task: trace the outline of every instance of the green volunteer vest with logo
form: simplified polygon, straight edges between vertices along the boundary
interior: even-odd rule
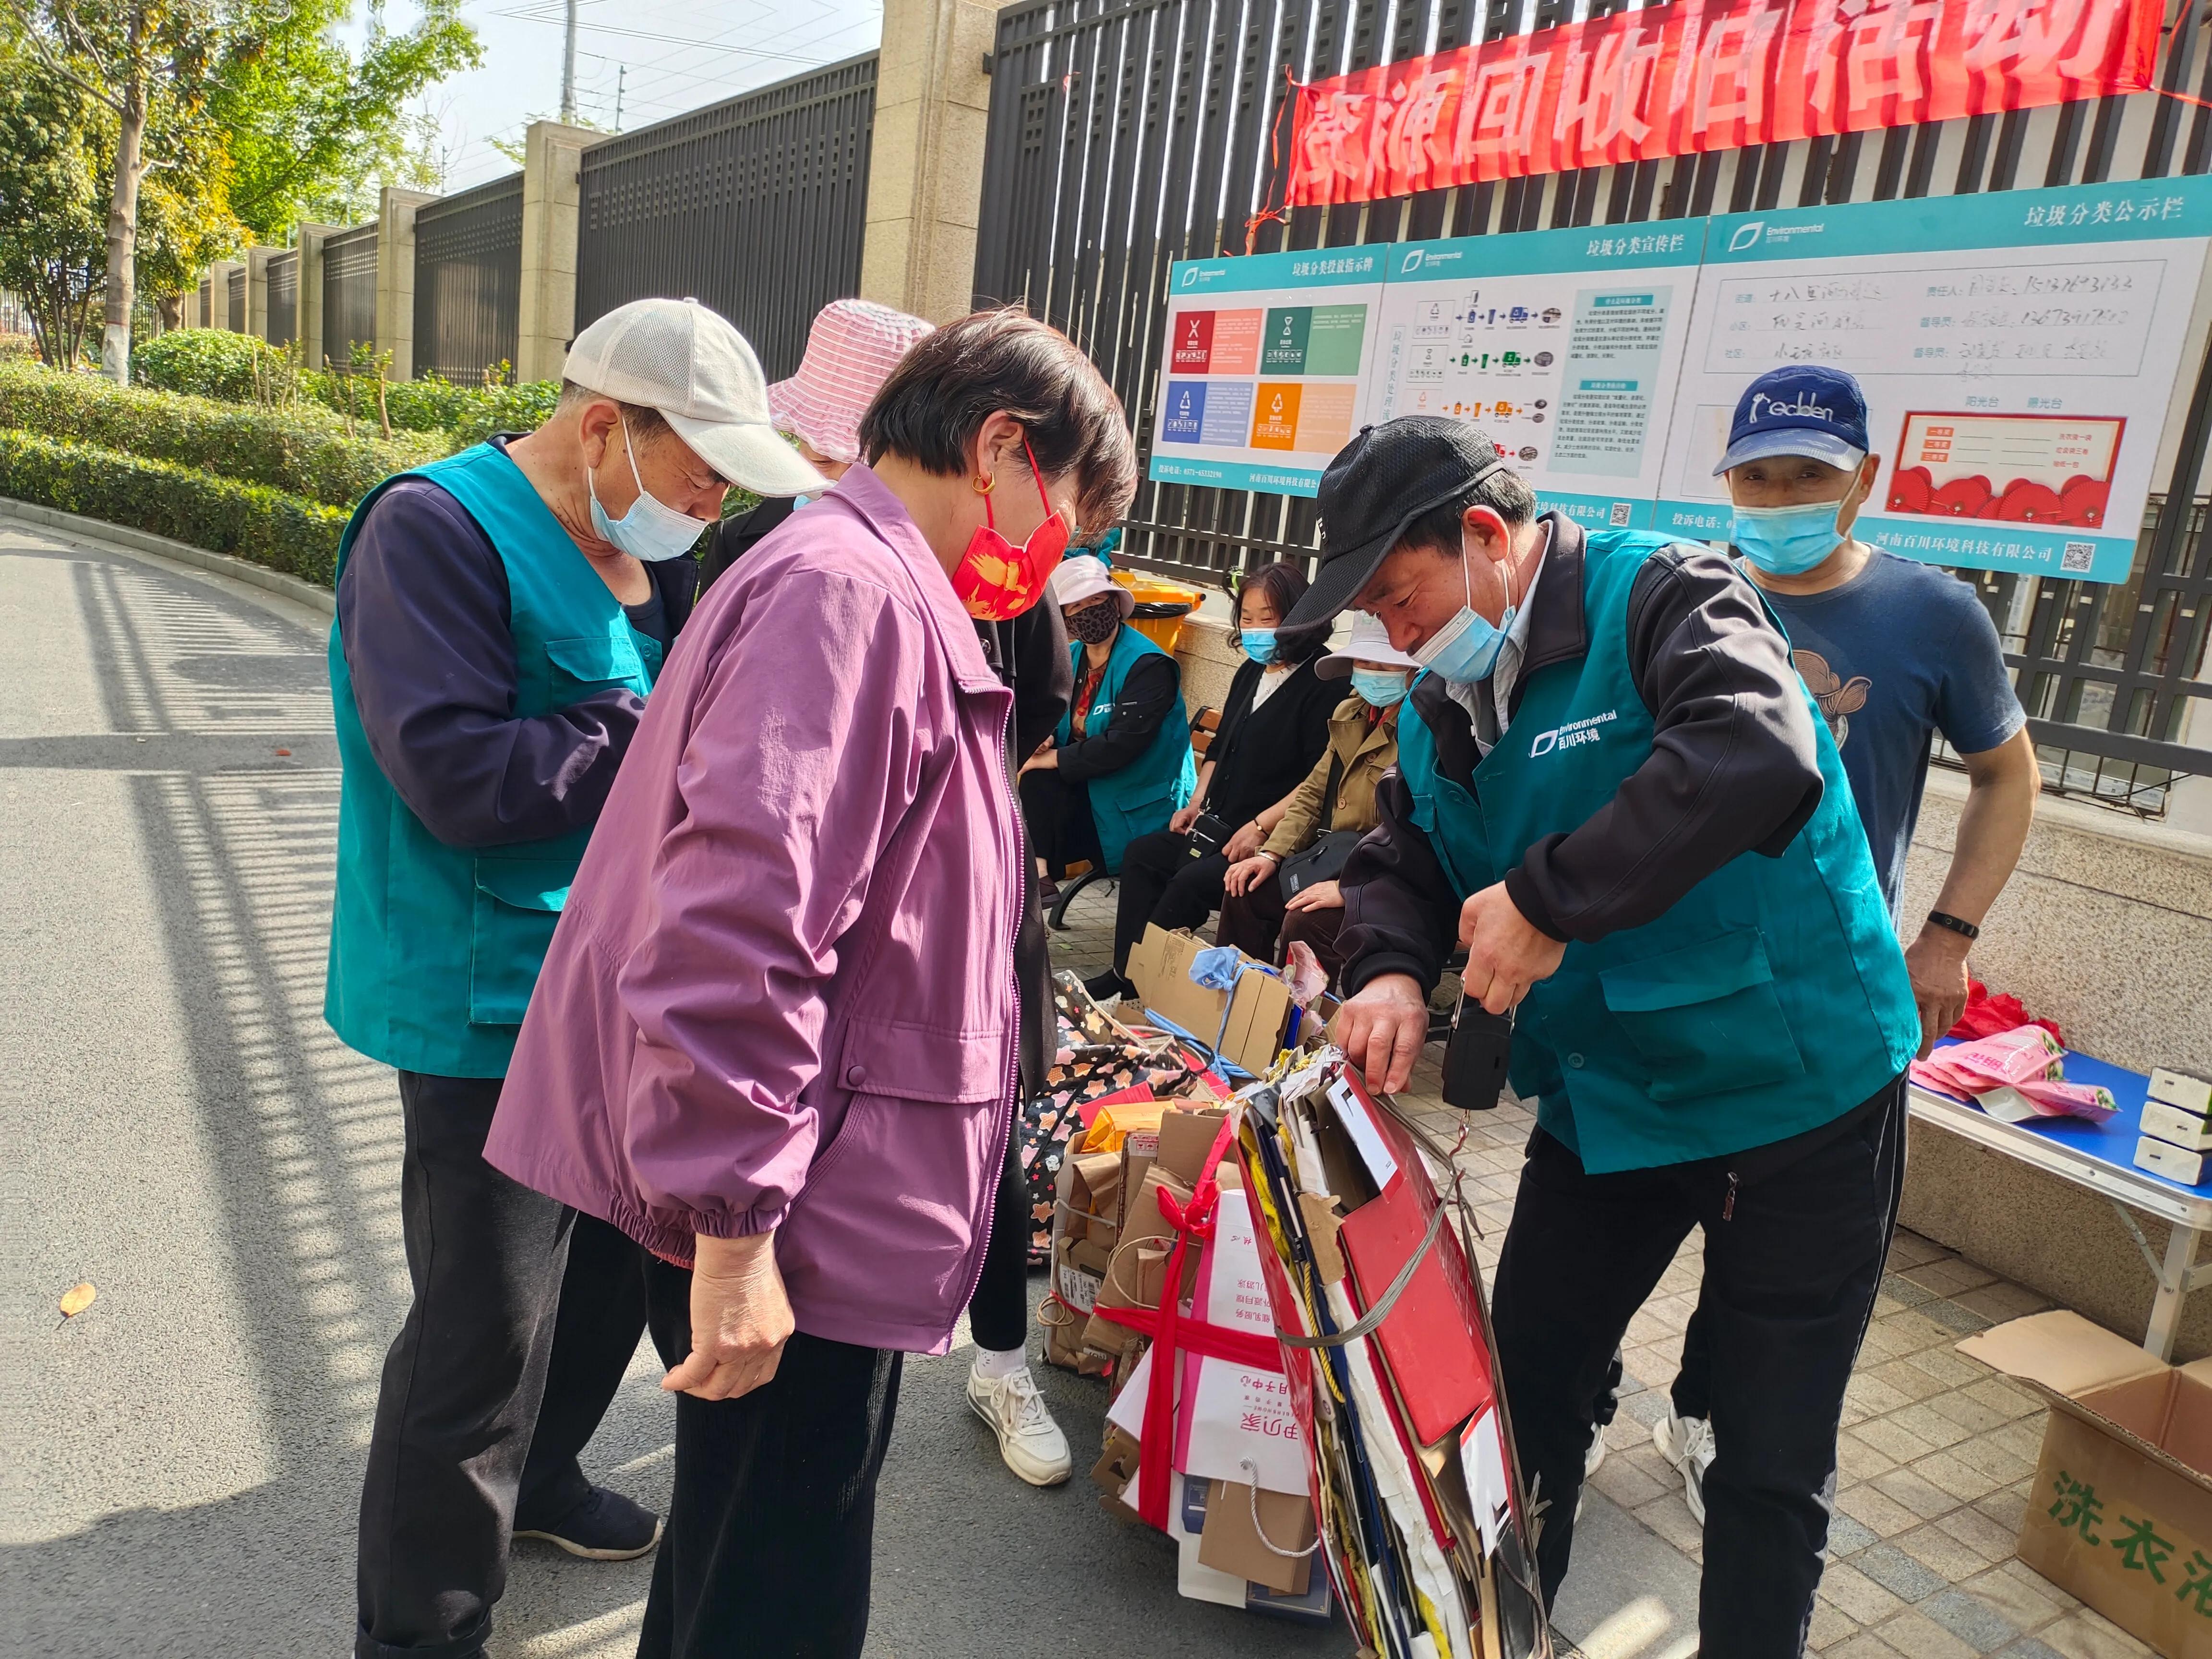
[[[1516,1095],[1537,1098],[1539,1121],[1598,1173],[1659,1166],[1743,1151],[1818,1127],[1869,1098],[1913,1058],[1920,1033],[1909,980],[1838,752],[1824,722],[1812,711],[1825,789],[1819,809],[1778,858],[1746,852],[1706,878],[1655,921],[1589,943],[1569,943],[1559,971],[1533,988],[1517,1012],[1509,1074]],[[1588,655],[1541,668],[1528,678],[1510,728],[1475,769],[1474,793],[1437,772],[1435,738],[1421,717],[1401,720],[1399,765],[1413,801],[1413,822],[1427,835],[1451,884],[1463,898],[1499,880],[1538,839],[1578,828],[1650,757],[1655,724],[1634,684],[1626,643],[1631,586],[1647,558],[1669,540],[1644,532],[1601,532],[1587,536],[1584,568]]]
[[[325,1017],[349,1047],[400,1069],[447,1076],[500,1077],[507,1073],[521,1019],[589,835],[588,826],[553,839],[474,848],[441,842],[404,803],[374,758],[361,722],[338,628],[333,623],[327,655],[343,771],[336,890],[326,984]],[[398,477],[428,478],[454,496],[486,534],[506,566],[517,672],[514,718],[537,718],[615,688],[646,695],[659,666],[659,645],[630,628],[626,613],[517,466],[488,443],[384,482],[357,507],[339,544],[339,571],[371,507]]]
[[[1123,769],[1088,780],[1087,793],[1107,871],[1118,872],[1127,842],[1139,836],[1166,829],[1174,812],[1188,802],[1196,788],[1188,719],[1178,695],[1146,749]],[[1095,735],[1106,730],[1128,670],[1146,657],[1168,654],[1134,628],[1125,624],[1119,631],[1086,719],[1086,728]],[[1071,659],[1078,684],[1085,675],[1084,647],[1079,641],[1070,644]],[[1056,740],[1063,746],[1073,740],[1073,709],[1060,720]]]

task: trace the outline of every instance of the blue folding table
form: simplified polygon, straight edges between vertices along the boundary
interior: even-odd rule
[[[2069,1116],[2014,1125],[1989,1115],[1978,1108],[1912,1084],[1909,1089],[1909,1112],[1921,1121],[2107,1197],[2143,1255],[2159,1286],[2142,1346],[2160,1360],[2170,1360],[2186,1295],[2212,1279],[2212,1262],[2197,1262],[2199,1238],[2212,1229],[2212,1180],[2191,1188],[2137,1168],[2133,1160],[2147,1096],[2148,1078],[2069,1050],[2063,1073],[2069,1082],[2101,1085],[2111,1092],[2119,1109],[2101,1126]],[[2166,1219],[2173,1227],[2161,1262],[2127,1206]]]

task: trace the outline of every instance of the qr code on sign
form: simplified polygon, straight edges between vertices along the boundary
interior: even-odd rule
[[[1632,504],[1626,502],[1616,502],[1611,505],[1609,518],[1611,526],[1617,527],[1626,527],[1630,522],[1632,512]]]
[[[2087,542],[2068,542],[2063,546],[2060,564],[2061,572],[2070,574],[2087,574],[2093,569],[2094,556],[2094,544]]]

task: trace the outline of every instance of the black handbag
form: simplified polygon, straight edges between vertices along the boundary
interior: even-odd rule
[[[1308,847],[1284,860],[1277,875],[1282,897],[1287,900],[1305,888],[1339,878],[1352,853],[1367,833],[1360,830],[1324,831]],[[1342,757],[1332,754],[1331,769],[1319,819],[1325,823],[1332,820],[1344,769]]]

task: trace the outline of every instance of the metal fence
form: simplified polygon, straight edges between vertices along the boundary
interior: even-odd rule
[[[877,73],[877,54],[870,53],[594,145],[582,153],[576,325],[580,329],[621,303],[650,295],[695,296],[730,318],[754,346],[771,378],[793,373],[804,349],[807,326],[820,306],[858,289]]]
[[[232,332],[245,332],[246,326],[246,271],[241,265],[227,272],[226,326]]]
[[[999,14],[975,286],[978,304],[1019,300],[1081,343],[1115,386],[1146,445],[1158,386],[1169,261],[1243,250],[1249,219],[1282,199],[1287,159],[1286,84],[1553,26],[1577,15],[1571,0],[1035,0]],[[1257,251],[1484,234],[2212,171],[2212,110],[2155,93],[1442,190],[1369,204],[1299,210],[1257,227]],[[2212,705],[2203,661],[2212,611],[2212,542],[2202,532],[2208,365],[2202,366],[2170,506],[2154,501],[2130,581],[2119,586],[1966,572],[1996,617],[2052,781],[2147,810],[2160,810],[2172,773],[2212,774],[2212,706],[2189,722],[2191,699]],[[1130,562],[1217,585],[1251,562],[1316,553],[1316,515],[1310,500],[1146,482],[1132,509],[1123,544]],[[2212,98],[2212,24],[2203,0],[2169,0],[2157,84],[2194,99]],[[1629,0],[1588,0],[1588,16],[1632,9]]]
[[[299,253],[295,248],[273,255],[265,265],[266,302],[266,337],[270,343],[280,346],[290,345],[298,336],[299,288]]]
[[[518,355],[522,221],[523,176],[520,173],[423,205],[416,215],[414,372],[418,376],[434,373],[457,384],[482,385],[488,368],[505,363],[510,370]]]
[[[379,227],[374,222],[331,234],[322,245],[322,350],[331,363],[343,368],[356,343],[375,349],[376,302]]]
[[[198,327],[212,327],[216,324],[212,305],[212,279],[204,277],[198,286],[197,308],[191,325]]]

